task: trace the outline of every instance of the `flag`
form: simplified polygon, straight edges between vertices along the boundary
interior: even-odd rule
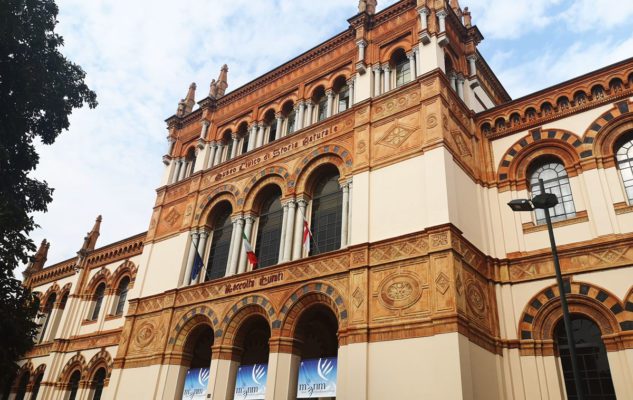
[[[244,247],[249,263],[255,266],[258,262],[257,258],[248,240],[247,236],[243,232],[243,241]]]
[[[302,215],[303,219],[303,246],[307,255],[309,255],[310,251],[310,239],[312,238],[312,234],[309,228],[308,222],[305,217],[306,216]]]
[[[203,261],[197,249],[196,248],[194,259],[193,266],[191,274],[191,281],[192,281],[196,280],[203,267]]]

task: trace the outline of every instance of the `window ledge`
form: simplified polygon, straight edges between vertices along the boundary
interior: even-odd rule
[[[616,215],[624,214],[633,212],[633,205],[629,205],[625,202],[614,203],[614,208]]]
[[[85,319],[87,320],[82,321],[82,326],[87,325],[96,324],[97,322],[97,320],[91,320]]]
[[[552,223],[553,227],[555,228],[586,222],[588,221],[588,215],[586,210],[576,212],[576,216],[568,219],[555,222]],[[543,224],[535,225],[532,221],[527,223],[523,223],[522,226],[523,232],[524,234],[537,232],[547,230],[547,225]]]
[[[122,315],[109,314],[105,316],[105,321],[108,321],[118,319],[122,317]]]

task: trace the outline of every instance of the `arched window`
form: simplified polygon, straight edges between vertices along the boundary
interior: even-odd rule
[[[233,143],[232,134],[230,130],[226,132],[225,132],[223,136],[223,145],[225,146],[225,150],[223,156],[223,161],[227,161],[231,159],[231,155],[233,146]]]
[[[43,372],[37,375],[34,381],[34,383],[31,391],[31,395],[30,399],[33,400],[37,400],[37,395],[38,395],[42,380],[43,380]]]
[[[335,95],[335,112],[339,113],[344,111],[349,108],[349,88],[346,80],[344,76],[340,76],[335,79],[333,86],[334,91]]]
[[[196,155],[195,150],[193,147],[188,150],[186,157],[185,156],[186,166],[185,177],[187,177],[193,174],[195,166],[196,160]]]
[[[229,253],[233,226],[231,220],[230,216],[232,212],[232,208],[228,202],[222,202],[214,208],[211,216],[212,220],[211,227],[212,230],[210,238],[211,242],[206,274],[205,281],[220,278],[225,275]]]
[[[114,315],[119,316],[123,315],[123,312],[127,297],[129,284],[130,282],[130,278],[126,276],[126,277],[122,278],[117,288],[117,301]]]
[[[267,136],[266,137],[265,144],[273,142],[277,137],[277,122],[275,113],[273,110],[269,110],[265,115],[264,119],[264,123],[266,127]]]
[[[56,296],[53,292],[48,298],[43,311],[44,317],[39,338],[40,344],[45,338],[46,332],[48,327],[51,322],[53,308],[56,300]]]
[[[410,64],[407,56],[403,49],[398,49],[393,53],[391,60],[392,67],[395,67],[395,88],[399,87],[411,81],[411,75]]]
[[[101,398],[105,382],[106,372],[105,368],[99,368],[94,375],[92,383],[94,390],[92,400],[100,400]]]
[[[633,204],[633,132],[629,132],[618,140],[615,145],[616,160],[618,169],[619,169],[621,178],[624,186],[629,204]]]
[[[319,122],[323,120],[327,117],[327,96],[325,95],[325,91],[323,87],[318,87],[315,91],[313,97],[313,102],[316,106],[315,112],[316,114],[316,121]]]
[[[287,135],[292,133],[295,131],[296,119],[296,112],[294,108],[294,104],[290,101],[287,101],[282,108],[282,113],[285,119],[285,134]]]
[[[574,337],[581,382],[585,399],[615,400],[616,398],[606,351],[598,326],[591,320],[579,315],[571,315],[572,329]],[[563,320],[561,318],[556,327],[556,342],[560,357],[563,371],[563,375],[568,399],[573,400],[578,399],[574,381],[570,353]]]
[[[550,213],[552,221],[558,221],[567,219],[575,216],[575,208],[568,176],[563,164],[557,158],[543,158],[531,168],[529,175],[529,184],[531,193],[533,197],[540,194],[540,188],[539,179],[543,179],[546,192],[555,194],[558,199],[558,203],[555,207],[550,209]],[[535,210],[537,224],[545,223],[545,215],[544,210],[540,209]]]
[[[81,374],[79,370],[75,370],[77,371],[74,371],[69,380],[68,385],[68,389],[69,395],[68,400],[76,400],[77,395],[79,387],[79,382],[81,378]]]
[[[103,299],[105,291],[105,283],[100,283],[97,287],[94,294],[94,306],[93,311],[91,315],[91,320],[95,322],[98,318],[101,306],[102,306]]]
[[[281,191],[277,186],[268,187],[263,194],[264,200],[260,209],[258,222],[255,252],[258,260],[258,267],[261,268],[277,264],[279,260],[279,253],[281,234],[283,211],[281,205]]]
[[[30,373],[27,371],[25,371],[20,378],[15,398],[17,400],[24,400],[25,398],[27,387],[30,377]]]
[[[238,131],[237,134],[239,139],[240,137],[240,147],[238,153],[238,155],[245,154],[248,150],[248,143],[249,137],[248,126],[246,122],[244,122],[238,127]]]
[[[311,220],[311,231],[313,235],[314,245],[310,246],[310,255],[314,255],[330,251],[339,249],[341,245],[342,202],[342,192],[338,182],[339,176],[337,169],[333,169],[324,176],[317,183],[313,194]]]

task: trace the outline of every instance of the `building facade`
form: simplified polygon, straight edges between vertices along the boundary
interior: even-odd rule
[[[562,318],[547,231],[540,213],[514,213],[505,203],[539,193],[538,178],[560,199],[552,214],[587,393],[602,399],[633,399],[633,69],[633,58],[512,101],[476,48],[483,37],[456,0],[402,0],[376,14],[374,1],[361,0],[347,30],[238,89],[228,92],[228,68],[224,66],[205,97],[197,102],[195,83],[168,120],[168,148],[163,159],[165,170],[147,232],[96,249],[100,216],[75,258],[45,266],[48,243],[43,243],[25,274],[25,284],[39,294],[42,314],[39,342],[21,361],[10,399],[130,399],[233,398],[292,399],[310,397],[348,399],[574,399],[567,343],[560,326]]]

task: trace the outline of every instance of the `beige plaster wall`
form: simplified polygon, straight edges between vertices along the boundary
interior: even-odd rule
[[[137,282],[139,288],[137,294],[140,298],[164,292],[179,286],[184,270],[187,255],[187,251],[190,240],[188,232],[184,232],[167,239],[152,243],[147,243],[141,256]]]

